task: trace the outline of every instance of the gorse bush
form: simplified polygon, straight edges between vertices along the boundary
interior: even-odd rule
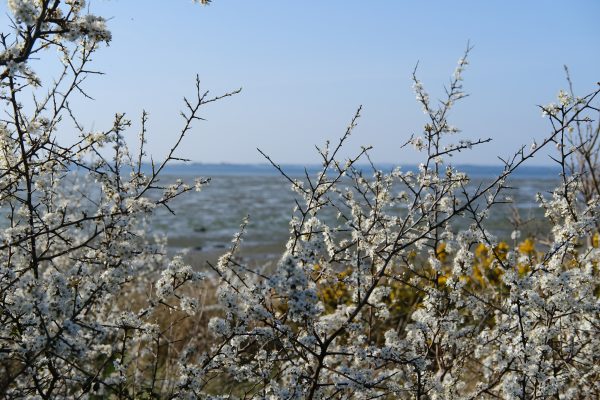
[[[143,114],[137,152],[129,151],[125,133],[131,123],[120,113],[105,131],[88,132],[79,121],[68,99],[85,94],[84,80],[90,73],[91,54],[112,38],[102,17],[86,14],[83,1],[9,0],[14,26],[1,36],[0,95],[6,116],[0,124],[0,211],[3,215],[0,260],[0,396],[7,398],[264,398],[284,399],[403,398],[433,399],[526,398],[600,398],[600,329],[598,291],[598,182],[596,178],[598,129],[591,118],[598,113],[598,90],[582,97],[560,91],[557,103],[540,108],[550,121],[550,133],[533,145],[519,148],[494,180],[473,189],[468,176],[451,166],[450,156],[491,140],[454,140],[459,131],[448,122],[452,106],[464,96],[462,78],[469,51],[460,59],[443,101],[434,104],[414,73],[414,90],[427,119],[422,133],[406,142],[423,156],[418,171],[361,169],[357,163],[369,159],[369,148],[363,148],[355,157],[341,161],[337,155],[358,122],[360,108],[337,144],[319,149],[323,169],[314,177],[297,180],[272,163],[289,181],[298,198],[285,251],[275,267],[250,268],[238,255],[245,232],[245,220],[229,251],[202,273],[185,264],[182,257],[167,258],[164,241],[149,236],[148,220],[158,206],[170,208],[172,199],[203,187],[208,180],[166,185],[159,180],[167,164],[177,159],[177,149],[204,106],[238,91],[211,98],[196,81],[194,98],[184,100],[183,125],[164,161],[143,169],[147,114]],[[485,226],[496,204],[508,202],[510,174],[541,150],[555,145],[555,160],[562,169],[560,187],[537,198],[550,228],[548,238],[521,238],[517,226],[509,242],[494,236]],[[52,83],[43,82],[32,68],[32,57],[51,58],[47,49],[58,50],[62,70]],[[68,144],[58,135],[60,130],[75,130],[80,137]],[[458,217],[471,223],[459,231],[451,223]],[[327,225],[321,215],[337,214],[336,223]],[[202,299],[213,297],[217,307],[206,307]]]

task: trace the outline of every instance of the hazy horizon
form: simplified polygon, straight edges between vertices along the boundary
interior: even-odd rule
[[[216,163],[190,162],[186,163],[178,162],[168,164],[164,170],[165,174],[179,177],[188,176],[205,175],[210,176],[272,176],[281,175],[280,171],[269,163],[230,163],[226,162]],[[560,167],[549,165],[531,165],[524,163],[513,172],[513,176],[520,178],[526,177],[533,178],[537,177],[553,179],[558,177],[561,171]],[[495,177],[503,171],[503,165],[452,164],[454,168],[474,178],[489,177]],[[291,176],[304,176],[306,172],[310,175],[318,174],[322,169],[320,164],[304,164],[282,163],[277,165],[287,174]],[[375,168],[384,171],[390,171],[394,168],[399,167],[405,171],[418,171],[418,164],[375,163]],[[372,169],[372,165],[358,162],[353,166],[368,175]],[[152,166],[147,162],[143,164],[143,169],[148,169]]]

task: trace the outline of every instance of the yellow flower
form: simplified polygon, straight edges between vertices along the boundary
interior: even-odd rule
[[[530,271],[530,266],[527,264],[519,264],[518,267],[518,272],[520,276],[525,275],[526,273]]]
[[[480,243],[476,248],[474,253],[476,258],[482,260],[488,257],[488,249],[486,245],[482,243]]]
[[[446,261],[448,253],[447,254],[446,247],[446,243],[442,242],[438,245],[438,246],[436,250],[436,258],[443,263],[444,262]]]
[[[501,242],[495,247],[496,253],[502,261],[506,260],[506,257],[510,249],[510,246],[505,242]]]
[[[439,275],[438,279],[437,280],[438,284],[442,286],[446,284],[447,278],[447,276],[445,275]]]
[[[527,238],[527,239],[520,243],[518,247],[520,253],[524,255],[528,255],[531,256],[535,255],[535,248],[533,240],[529,238]]]

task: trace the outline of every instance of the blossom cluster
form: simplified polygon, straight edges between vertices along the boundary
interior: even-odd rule
[[[598,338],[600,324],[598,223],[599,194],[585,195],[586,174],[562,174],[562,183],[549,196],[537,195],[550,228],[544,241],[523,236],[518,225],[505,243],[487,229],[489,215],[499,204],[510,202],[510,175],[546,145],[574,140],[565,127],[574,126],[596,110],[596,91],[574,103],[563,91],[558,94],[561,107],[549,115],[553,131],[534,148],[518,150],[494,180],[469,190],[469,178],[449,164],[449,155],[488,141],[461,139],[451,144],[446,137],[458,131],[449,128],[448,113],[455,101],[463,97],[461,81],[467,55],[459,61],[447,99],[433,109],[422,83],[415,78],[416,97],[429,117],[422,134],[408,141],[426,157],[416,172],[397,168],[389,172],[359,168],[354,158],[342,163],[332,156],[339,149],[322,148],[323,171],[302,181],[288,178],[299,197],[286,249],[275,268],[252,269],[236,257],[237,245],[217,265],[220,279],[219,297],[226,298],[223,315],[211,321],[217,344],[203,354],[203,369],[185,375],[181,394],[211,393],[209,381],[215,376],[222,376],[221,391],[245,398],[323,399],[328,398],[426,398],[430,399],[531,398],[587,398],[599,395]],[[558,162],[567,172],[572,153],[560,145]],[[319,216],[337,213],[337,224],[328,226]],[[456,230],[456,219],[469,222],[464,230]],[[340,141],[341,147],[356,123],[356,118]]]
[[[135,397],[135,392],[155,397],[167,391],[159,383],[166,379],[161,371],[176,367],[178,361],[172,357],[165,361],[164,353],[174,351],[178,342],[170,326],[184,323],[201,309],[201,294],[194,290],[205,277],[187,265],[183,257],[168,258],[165,239],[149,234],[148,221],[157,208],[170,206],[173,199],[188,192],[201,189],[209,180],[199,178],[193,186],[180,181],[172,185],[164,185],[159,178],[164,167],[176,159],[174,153],[203,105],[216,100],[200,89],[197,80],[195,98],[184,102],[183,127],[170,154],[161,163],[151,164],[149,173],[143,162],[147,114],[143,115],[142,128],[138,152],[130,151],[124,135],[132,123],[122,114],[116,114],[113,122],[105,130],[89,131],[69,106],[70,97],[76,92],[86,95],[83,81],[93,70],[88,67],[92,54],[112,39],[104,18],[88,13],[84,0],[8,0],[13,19],[12,32],[2,32],[0,59],[0,97],[5,115],[0,125],[0,289],[0,398],[66,398]],[[53,82],[43,85],[29,63],[34,58],[51,59],[50,48],[58,51],[57,63],[62,70]],[[65,130],[76,131],[74,143],[65,143],[57,137]]]
[[[164,162],[143,166],[147,114],[143,114],[137,153],[130,150],[125,135],[132,123],[119,113],[106,130],[87,131],[78,120],[68,101],[82,86],[92,54],[111,37],[103,17],[87,14],[84,0],[8,0],[15,35],[3,35],[0,80],[5,117],[0,124],[0,312],[0,398],[246,398],[273,399],[380,398],[465,399],[600,398],[599,186],[596,178],[599,130],[592,125],[600,89],[582,98],[561,90],[557,102],[541,108],[553,129],[531,147],[518,149],[495,179],[472,188],[469,177],[451,164],[453,154],[487,143],[490,139],[456,139],[459,130],[447,120],[455,103],[466,96],[462,84],[469,51],[459,61],[443,100],[433,103],[422,82],[413,74],[414,93],[427,118],[423,130],[408,141],[424,158],[416,170],[364,168],[358,161],[368,157],[369,147],[345,161],[336,158],[357,124],[360,108],[335,148],[321,147],[322,169],[316,176],[293,180],[276,163],[298,196],[286,246],[276,265],[250,266],[239,255],[247,221],[209,273],[199,273],[181,256],[168,257],[165,239],[149,235],[148,221],[159,207],[172,211],[172,200],[189,192],[203,190],[209,179],[164,185],[159,178],[204,105],[234,93],[209,98],[196,80],[195,98],[184,101],[183,126]],[[526,237],[517,223],[508,242],[491,234],[488,219],[498,204],[510,202],[510,175],[541,150],[554,145],[562,172],[559,187],[536,198],[550,227],[544,240]],[[43,86],[28,61],[47,48],[58,49],[64,69],[55,83]],[[68,145],[56,140],[59,130],[75,129],[80,137]]]

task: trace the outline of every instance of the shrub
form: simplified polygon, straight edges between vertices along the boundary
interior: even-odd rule
[[[451,140],[459,132],[448,120],[453,105],[463,97],[462,76],[470,48],[460,60],[444,100],[435,106],[414,72],[414,90],[427,119],[422,134],[407,141],[424,157],[418,171],[360,169],[358,162],[369,157],[367,147],[347,161],[336,157],[361,116],[359,109],[338,144],[319,149],[323,167],[318,176],[296,181],[275,164],[299,196],[286,248],[275,269],[247,267],[238,255],[246,223],[208,276],[188,267],[181,257],[167,258],[164,241],[149,238],[147,221],[157,207],[169,207],[173,199],[207,183],[163,185],[159,179],[203,106],[237,92],[209,98],[197,79],[194,99],[185,100],[183,127],[164,161],[142,170],[147,116],[144,112],[138,153],[129,151],[124,133],[131,123],[120,113],[107,130],[86,132],[68,102],[75,93],[85,94],[83,85],[94,50],[112,38],[103,18],[83,13],[84,1],[9,0],[14,19],[13,33],[2,37],[0,92],[7,117],[0,125],[0,206],[5,216],[0,253],[0,395],[7,398],[309,398],[579,398],[600,397],[598,273],[598,186],[593,179],[596,151],[591,115],[598,111],[597,90],[582,98],[560,91],[558,102],[541,108],[553,128],[539,144],[520,148],[504,165],[503,171],[491,182],[470,190],[468,176],[451,166],[449,157],[491,140]],[[506,202],[507,180],[518,167],[551,144],[556,144],[563,182],[548,196],[537,196],[551,229],[547,246],[513,232],[512,244],[504,243],[486,229],[486,220],[496,204]],[[52,48],[60,52],[63,69],[53,84],[43,84],[28,61]],[[73,143],[63,143],[57,135],[71,123],[81,136]],[[197,290],[219,303],[218,311],[205,309]],[[469,219],[471,225],[459,232],[450,224],[457,218]],[[319,217],[333,211],[338,217],[334,225],[326,225]],[[201,328],[209,315],[209,345]]]
[[[591,120],[599,90],[580,98],[559,93],[559,103],[541,107],[553,126],[549,135],[538,144],[521,148],[505,162],[503,170],[493,182],[468,190],[469,177],[447,164],[450,155],[483,143],[489,139],[449,141],[458,130],[448,123],[449,111],[462,96],[462,74],[469,50],[459,62],[445,99],[435,108],[417,77],[413,76],[416,95],[428,119],[421,136],[409,141],[424,157],[417,173],[396,169],[390,172],[360,170],[355,162],[368,154],[368,148],[349,161],[336,160],[336,154],[356,124],[358,112],[337,147],[321,149],[322,171],[314,178],[298,181],[284,174],[303,201],[297,205],[286,250],[273,274],[249,269],[235,258],[237,243],[214,267],[221,279],[220,300],[226,315],[213,318],[210,325],[219,342],[203,357],[202,369],[194,367],[183,381],[182,390],[195,396],[215,374],[227,376],[231,385],[221,388],[242,397],[307,398],[542,398],[555,397],[584,398],[598,395],[598,297],[594,294],[598,280],[598,249],[592,245],[596,236],[598,196],[585,197],[582,175],[569,173],[568,166],[578,147],[569,145],[571,126]],[[484,228],[494,205],[508,201],[507,178],[519,166],[549,144],[555,144],[559,154],[555,158],[563,170],[561,185],[547,198],[537,195],[551,229],[549,244],[538,249],[531,237],[519,242],[520,231],[512,232],[513,246],[501,241]],[[449,222],[465,217],[472,222],[466,230],[455,232]],[[337,225],[328,226],[318,217],[332,211],[338,213]]]
[[[148,233],[147,219],[156,207],[167,207],[174,198],[205,185],[207,181],[199,178],[194,187],[179,181],[171,185],[162,184],[159,178],[166,165],[176,159],[175,152],[203,106],[233,93],[212,97],[202,90],[197,79],[195,97],[185,101],[183,127],[164,161],[152,164],[149,174],[142,167],[148,114],[143,114],[138,154],[130,152],[124,135],[131,122],[122,114],[117,114],[107,130],[94,132],[85,130],[69,104],[76,93],[86,96],[82,83],[93,71],[89,66],[92,54],[111,38],[104,18],[84,13],[85,1],[48,1],[10,0],[9,7],[14,16],[11,34],[2,34],[0,62],[1,97],[6,117],[0,124],[0,209],[2,213],[0,252],[0,398],[65,398],[93,396],[134,397],[173,393],[174,382],[167,379],[176,360],[171,353],[176,349],[172,326],[179,326],[201,306],[198,298],[184,295],[186,285],[204,279],[203,275],[184,264],[181,258],[166,259],[164,241],[155,242]],[[32,58],[52,59],[48,49],[58,50],[62,70],[53,83],[42,84],[29,62]],[[80,135],[73,143],[65,143],[58,131],[74,130]]]

